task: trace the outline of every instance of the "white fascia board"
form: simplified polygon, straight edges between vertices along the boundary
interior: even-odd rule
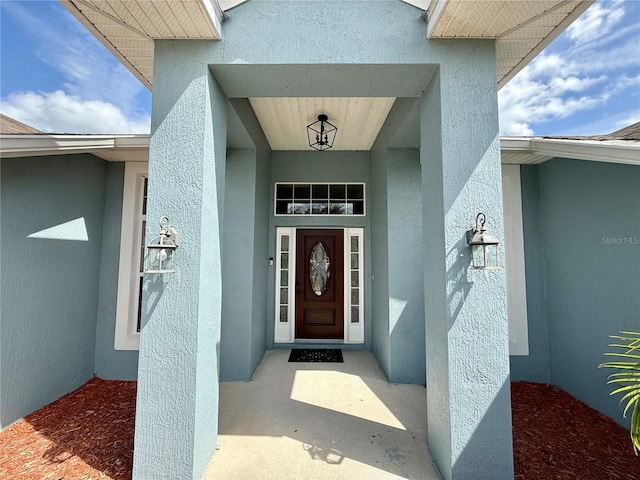
[[[537,139],[530,139],[530,150],[532,153],[554,157],[573,159],[625,164],[640,165],[640,147],[637,146],[606,143],[599,141],[554,139]]]
[[[448,0],[431,0],[429,7],[430,10],[432,5],[433,7],[431,13],[427,19],[427,38],[431,38],[434,29],[441,15],[444,10]]]
[[[407,3],[420,9],[424,11],[427,11],[429,4],[434,0],[401,0],[405,3]]]
[[[545,156],[549,158],[562,158],[624,164],[640,165],[640,145],[628,145],[614,144],[601,141],[591,140],[552,139],[535,137],[531,138],[503,137],[500,140],[500,150],[506,152],[513,152],[528,153],[539,156]]]
[[[150,144],[150,135],[146,134],[137,134],[135,135],[117,136],[114,138],[115,142],[115,148],[126,148],[130,149],[133,148],[148,149]]]
[[[68,153],[91,153],[98,150],[114,150],[118,148],[134,148],[149,149],[149,135],[124,135],[120,136],[108,135],[0,135],[0,158],[27,157],[45,155],[58,155]]]
[[[217,0],[200,0],[204,10],[208,17],[209,22],[213,28],[216,38],[222,39],[222,30],[221,23],[224,15],[221,7]]]
[[[234,8],[239,5],[246,2],[248,0],[217,0],[217,2],[223,12],[231,9]]]
[[[531,138],[507,137],[500,137],[500,149],[503,151],[531,152]]]

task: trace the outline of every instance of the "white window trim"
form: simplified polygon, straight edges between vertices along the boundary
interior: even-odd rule
[[[504,243],[505,247],[505,265],[506,273],[510,355],[529,355],[528,334],[528,324],[526,298],[526,287],[524,249],[522,208],[520,165],[502,165],[503,207],[505,238]]]
[[[276,272],[275,295],[275,318],[274,343],[290,343],[294,341],[295,335],[295,275],[296,235],[296,229],[291,227],[278,227],[276,237],[277,252],[276,253]],[[288,307],[287,322],[280,322],[280,295],[281,273],[281,239],[284,235],[289,237],[288,284]]]
[[[293,227],[276,227],[276,260],[274,325],[274,343],[295,343],[295,328],[296,300],[295,289],[297,229]],[[343,228],[344,234],[344,326],[344,332],[343,343],[364,344],[364,228]],[[359,302],[359,323],[351,323],[350,268],[351,247],[350,238],[356,235],[359,239]],[[288,294],[288,322],[280,322],[280,294],[281,272],[281,236],[289,236],[289,264],[288,273],[289,277]]]
[[[119,267],[114,348],[118,350],[138,350],[140,334],[136,331],[137,323],[139,287],[140,255],[140,246],[144,233],[138,217],[143,198],[144,180],[148,171],[148,164],[144,162],[126,162],[125,167],[122,212]]]
[[[345,334],[344,343],[364,343],[364,287],[363,283],[364,277],[364,232],[363,228],[344,228],[344,246],[344,271],[345,299],[344,303],[345,311],[344,315],[345,329]],[[359,312],[359,318],[357,323],[352,323],[351,312],[351,280],[350,276],[351,270],[351,237],[358,237],[358,278],[359,282],[358,287],[359,298],[358,302]]]

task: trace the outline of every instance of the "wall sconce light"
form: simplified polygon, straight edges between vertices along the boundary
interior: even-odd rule
[[[483,213],[479,213],[476,218],[475,227],[471,227],[467,232],[467,242],[470,246],[472,251],[472,267],[475,269],[500,269],[498,262],[498,250],[499,240],[494,236],[487,232],[485,226],[487,216]]]
[[[178,246],[178,242],[177,233],[175,229],[171,227],[168,217],[162,216],[160,219],[160,229],[159,236],[155,237],[147,246],[148,252],[148,267],[145,273],[152,273],[154,274],[175,272],[174,265],[174,253]]]
[[[325,114],[320,114],[317,121],[307,126],[307,131],[309,146],[317,150],[322,151],[326,150],[332,147],[334,142],[337,131],[337,127],[328,122],[328,116]]]

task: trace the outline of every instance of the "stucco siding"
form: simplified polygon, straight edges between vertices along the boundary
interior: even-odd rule
[[[104,210],[104,225],[102,231],[102,246],[97,317],[95,346],[95,374],[103,379],[137,380],[138,350],[114,350],[114,334],[115,330],[121,232],[124,171],[125,163],[107,163],[106,168],[106,180]]]
[[[223,246],[222,267],[223,286],[220,361],[220,376],[222,381],[233,380],[248,380],[253,372],[250,366],[251,360],[251,342],[253,330],[252,317],[252,294],[253,278],[255,205],[256,177],[256,149],[228,149],[227,156],[225,199],[225,216],[223,231]]]
[[[390,367],[388,374],[390,382],[426,384],[425,361],[425,336],[423,268],[422,191],[419,150],[401,149],[390,149],[387,166],[388,254],[389,287],[388,296],[389,307]]]
[[[510,356],[511,376],[512,381],[529,381],[545,383],[550,383],[550,367],[548,322],[545,283],[545,255],[543,239],[543,231],[541,214],[540,191],[537,165],[522,165],[520,169],[521,181],[522,209],[525,262],[526,294],[528,329],[529,356]]]
[[[1,211],[2,218],[1,243],[2,321],[0,327],[0,420],[3,427],[85,383],[94,373],[96,322],[103,227],[106,163],[92,156],[79,155],[6,159],[1,160]]]
[[[597,367],[605,358],[602,354],[608,350],[609,336],[621,330],[640,330],[640,187],[640,167],[561,159],[555,159],[539,166],[540,195],[542,226],[547,273],[546,287],[549,319],[550,363],[551,382],[624,425],[617,397],[609,397],[610,387],[606,385],[606,377],[610,372]]]
[[[387,162],[388,150],[384,148],[371,150],[371,197],[370,201],[371,209],[370,217],[371,227],[371,248],[374,253],[371,258],[371,290],[372,350],[386,375],[390,375],[389,305],[388,233],[387,195]]]
[[[266,144],[258,147],[256,152],[255,191],[255,211],[253,265],[253,289],[252,300],[253,304],[252,319],[251,355],[249,367],[252,374],[262,358],[266,349],[267,339],[267,325],[269,321],[268,308],[268,291],[266,287],[268,283],[269,273],[268,259],[269,255],[269,226],[271,217],[270,190],[269,180],[271,167],[271,151]]]

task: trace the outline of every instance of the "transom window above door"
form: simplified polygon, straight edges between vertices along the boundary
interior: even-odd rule
[[[363,216],[365,212],[365,183],[275,183],[275,215],[342,215]]]

